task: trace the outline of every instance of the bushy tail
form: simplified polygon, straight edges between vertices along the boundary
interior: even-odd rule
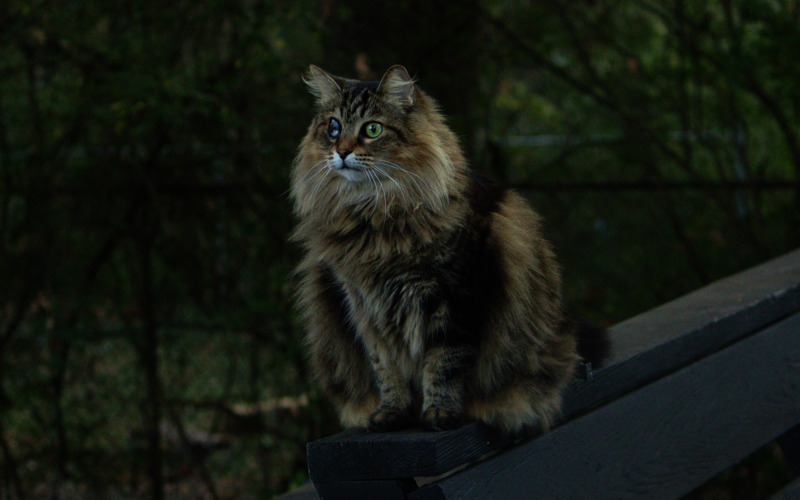
[[[606,329],[597,325],[582,321],[577,321],[574,326],[578,343],[578,352],[581,357],[584,364],[591,364],[592,369],[596,370],[604,365],[610,353],[611,343]]]

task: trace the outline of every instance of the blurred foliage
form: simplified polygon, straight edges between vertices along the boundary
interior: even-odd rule
[[[403,62],[442,106],[478,169],[522,189],[544,216],[565,270],[565,295],[574,312],[600,323],[611,324],[723,276],[794,248],[800,243],[800,136],[798,130],[800,72],[793,60],[800,38],[800,4],[791,0],[582,2],[473,0],[455,5],[410,0],[388,4],[335,0],[163,2],[8,0],[0,6],[0,325],[0,489],[2,498],[54,497],[159,497],[260,498],[282,491],[304,478],[304,443],[338,429],[328,407],[308,380],[300,331],[291,314],[292,270],[298,251],[286,241],[293,222],[286,192],[291,161],[313,110],[299,75],[310,62],[349,77],[376,78],[391,64]],[[754,490],[766,495],[777,473],[753,474]],[[735,498],[724,479],[708,489],[708,498]],[[775,460],[774,453],[763,453],[755,465]]]

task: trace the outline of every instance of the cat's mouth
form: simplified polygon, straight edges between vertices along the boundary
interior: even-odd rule
[[[354,155],[349,155],[345,158],[342,158],[339,154],[334,154],[330,165],[337,174],[349,181],[354,182],[361,181],[367,178],[366,167],[357,160]]]
[[[365,178],[364,168],[359,166],[353,165],[351,166],[344,163],[339,164],[341,165],[334,165],[333,168],[335,172],[346,179],[350,181],[359,181]]]

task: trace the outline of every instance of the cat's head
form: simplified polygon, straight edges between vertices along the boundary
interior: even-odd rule
[[[315,66],[309,68],[304,79],[316,101],[317,112],[301,145],[292,176],[292,194],[299,214],[344,208],[389,214],[391,210],[428,205],[433,209],[441,208],[452,190],[455,179],[464,162],[454,136],[445,124],[433,100],[420,90],[404,67],[397,65],[388,69],[380,81],[364,82],[334,76]]]

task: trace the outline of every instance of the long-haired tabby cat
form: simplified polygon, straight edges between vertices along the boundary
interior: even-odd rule
[[[343,425],[389,431],[419,424],[430,430],[452,429],[471,419],[511,432],[530,426],[546,428],[560,407],[562,390],[579,360],[576,335],[561,311],[560,272],[549,243],[541,236],[540,219],[517,193],[470,173],[456,138],[437,109],[437,104],[416,85],[403,66],[392,66],[378,83],[342,79],[311,65],[304,79],[316,98],[317,112],[301,145],[292,173],[291,193],[299,223],[294,234],[307,253],[299,266],[298,306],[305,323],[313,371],[337,409]]]

